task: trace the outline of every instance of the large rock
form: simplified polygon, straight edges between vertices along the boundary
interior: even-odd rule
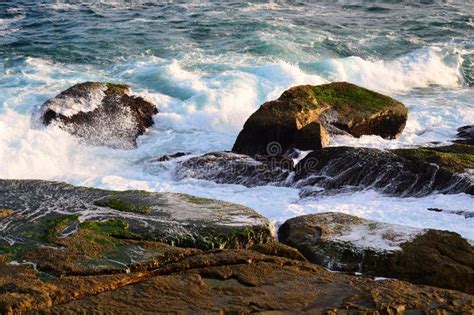
[[[347,190],[362,190],[370,188],[389,195],[404,196],[422,196],[432,193],[463,193],[474,194],[474,184],[472,178],[464,173],[474,167],[474,147],[459,144],[445,147],[387,150],[347,147],[331,147],[311,152],[296,166],[295,186],[303,188],[302,196],[322,194]],[[316,186],[317,190],[311,189]],[[325,188],[322,192],[320,188]]]
[[[341,213],[323,213],[296,217],[287,221],[279,228],[278,235],[280,241],[301,251],[308,260],[334,270],[352,272],[360,272],[373,275],[397,278],[420,284],[424,284],[463,291],[474,295],[474,247],[459,235],[452,232],[427,229],[417,229],[367,220]]]
[[[140,97],[132,95],[129,85],[94,82],[87,82],[75,85],[44,103],[41,109],[42,119],[45,126],[55,122],[63,129],[93,145],[105,145],[110,147],[130,149],[136,146],[136,138],[144,133],[153,123],[152,116],[158,112],[154,105]]]
[[[21,252],[24,247],[33,244],[42,244],[47,234],[63,236],[84,228],[102,232],[110,237],[157,241],[182,246],[204,248],[242,248],[249,247],[257,243],[264,243],[273,239],[273,226],[268,220],[251,209],[235,204],[214,200],[173,193],[151,193],[143,191],[111,191],[72,186],[64,183],[28,180],[0,180],[0,208],[10,209],[14,214],[1,219],[4,227],[0,230],[0,252],[7,247],[16,252]]]
[[[459,313],[469,313],[474,307],[474,297],[460,292],[415,285],[395,280],[375,281],[371,279],[330,272],[319,266],[300,261],[261,254],[251,250],[230,250],[205,252],[162,246],[149,261],[139,264],[131,264],[127,272],[117,269],[98,274],[68,275],[59,277],[35,270],[33,266],[28,264],[19,265],[0,263],[0,313],[5,314],[21,313],[26,311],[58,314],[81,313],[117,313],[140,314],[172,313],[185,314],[205,313],[222,314],[274,313],[283,314],[327,314],[344,313],[397,314],[426,312]]]
[[[403,104],[391,98],[355,85],[343,82],[339,82],[317,86],[304,85],[293,87],[283,93],[279,99],[265,103],[254,113],[248,118],[233,147],[232,151],[248,155],[263,154],[277,155],[285,153],[289,148],[293,147],[304,150],[313,150],[327,146],[329,139],[328,132],[347,133],[357,137],[364,135],[378,135],[387,139],[395,138],[404,128],[407,118],[408,110]]]

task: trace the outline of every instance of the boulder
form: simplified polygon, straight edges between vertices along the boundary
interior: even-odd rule
[[[56,124],[68,132],[80,138],[87,143],[95,145],[103,145],[115,148],[129,149],[136,146],[136,140],[138,136],[144,134],[147,128],[153,125],[153,117],[157,112],[156,106],[140,97],[132,95],[129,85],[95,82],[85,82],[73,86],[43,104],[41,108],[42,121],[45,125]]]
[[[446,147],[385,150],[366,148],[344,147],[330,147],[311,152],[296,165],[296,169],[293,186],[304,188],[301,195],[306,196],[340,192],[338,191],[373,189],[388,195],[403,196],[422,196],[432,193],[463,193],[474,194],[474,184],[471,177],[463,174],[468,170],[474,168],[474,147],[459,144]],[[313,187],[319,188],[314,191]]]
[[[372,279],[330,272],[319,266],[300,261],[262,254],[251,250],[200,251],[163,246],[147,261],[140,264],[132,264],[126,273],[118,269],[96,274],[70,275],[59,277],[35,270],[31,264],[11,264],[0,263],[0,313],[9,314],[28,312],[61,314],[78,313],[151,313],[172,313],[185,314],[204,313],[227,314],[270,313],[289,314],[333,314],[340,313],[402,314],[406,312],[419,313],[423,312],[468,313],[474,308],[474,297],[465,293],[412,284],[395,280],[376,281]]]
[[[319,214],[301,216],[287,220],[279,229],[278,236],[280,241],[299,250],[308,260],[333,270],[351,272],[359,272],[372,275],[402,279],[415,283],[429,285],[462,291],[474,295],[474,247],[466,240],[456,233],[429,229],[417,229],[396,225],[367,220],[341,213],[323,213]]]
[[[304,150],[316,150],[328,145],[328,132],[345,133],[358,137],[365,135],[376,135],[390,139],[395,138],[403,129],[406,123],[408,110],[403,104],[389,97],[346,82],[338,82],[316,86],[306,85],[293,87],[286,91],[276,100],[265,103],[254,113],[248,118],[231,151],[252,156],[256,154],[267,155],[274,155],[283,154],[292,147]]]
[[[52,235],[54,239],[73,234],[82,228],[102,233],[109,237],[156,241],[182,246],[208,249],[213,248],[246,248],[258,243],[263,243],[273,240],[273,226],[267,219],[251,209],[231,203],[174,193],[152,193],[144,191],[112,191],[72,186],[65,183],[29,180],[0,180],[0,208],[9,208],[16,214],[1,219],[6,228],[0,229],[0,255],[2,250],[20,252],[31,244],[42,243]]]

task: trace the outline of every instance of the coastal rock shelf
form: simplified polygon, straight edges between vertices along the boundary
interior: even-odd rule
[[[21,252],[24,246],[45,245],[44,240],[51,236],[60,238],[74,233],[82,228],[103,233],[107,236],[139,240],[149,240],[184,246],[204,248],[245,248],[257,243],[263,243],[273,239],[273,227],[268,220],[249,208],[225,202],[173,193],[151,193],[143,191],[124,191],[120,192],[73,186],[64,183],[32,180],[0,180],[0,208],[9,209],[8,216],[3,217],[0,229],[0,248],[15,252]]]
[[[334,270],[350,272],[357,272],[379,276],[402,279],[415,283],[430,285],[463,291],[470,294],[474,294],[474,247],[457,233],[428,229],[419,229],[367,220],[341,213],[323,213],[319,214],[301,216],[287,220],[279,229],[278,234],[280,241],[301,251],[308,260]]]
[[[193,313],[199,312],[220,313],[245,313],[270,311],[284,313],[306,313],[310,314],[341,311],[351,313],[370,312],[400,314],[407,311],[442,311],[450,313],[468,312],[474,308],[474,297],[460,292],[425,286],[419,286],[396,280],[377,281],[373,279],[330,272],[319,266],[302,261],[262,253],[252,250],[203,251],[195,249],[177,248],[154,242],[139,243],[124,243],[130,245],[139,244],[152,253],[148,260],[93,273],[67,274],[60,277],[37,269],[31,264],[16,264],[0,262],[0,312],[5,315],[28,311],[50,313],[141,313],[145,312],[156,313],[162,312]],[[61,268],[59,257],[48,256]],[[76,243],[68,235],[63,241]],[[48,253],[52,250],[42,247],[41,251]]]
[[[132,95],[129,85],[97,82],[86,82],[72,86],[55,97],[45,102],[41,108],[41,117],[44,124],[48,125],[55,123],[68,132],[79,137],[87,143],[95,145],[103,145],[115,148],[130,149],[136,147],[136,138],[146,132],[147,128],[153,125],[153,116],[158,112],[155,105],[138,96]]]

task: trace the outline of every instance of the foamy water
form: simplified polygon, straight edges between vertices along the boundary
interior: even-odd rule
[[[245,121],[264,101],[277,98],[285,89],[298,84],[319,84],[334,81],[348,81],[393,96],[406,104],[410,110],[407,126],[399,139],[391,141],[374,136],[333,138],[330,144],[387,148],[408,147],[434,142],[447,142],[455,136],[457,127],[474,123],[474,92],[471,86],[473,46],[464,35],[454,35],[461,26],[449,24],[446,16],[435,16],[444,10],[463,21],[469,8],[435,6],[411,9],[412,18],[423,15],[426,32],[416,31],[417,25],[402,27],[397,34],[385,28],[400,26],[404,21],[380,23],[380,33],[367,32],[364,16],[368,14],[370,20],[375,13],[363,13],[365,7],[348,9],[336,5],[318,5],[294,6],[283,4],[231,4],[157,5],[150,8],[144,4],[108,3],[86,4],[53,2],[34,9],[11,5],[6,16],[0,19],[0,178],[33,178],[65,181],[73,184],[111,189],[137,189],[181,192],[240,203],[252,207],[278,224],[288,218],[303,214],[330,211],[338,211],[376,220],[416,227],[428,227],[455,231],[474,240],[474,220],[456,214],[429,212],[427,207],[474,212],[472,195],[432,195],[421,198],[391,198],[369,191],[310,199],[300,199],[296,189],[267,186],[251,188],[191,179],[177,181],[172,176],[174,161],[151,165],[148,160],[166,154],[182,151],[200,154],[212,151],[230,150]],[[58,128],[42,126],[37,117],[38,105],[72,85],[84,81],[111,81],[131,84],[133,91],[154,102],[159,110],[153,127],[139,139],[137,150],[119,150],[85,145]],[[30,24],[34,18],[32,9],[49,16],[50,22],[38,27],[44,41],[40,41]],[[91,36],[85,38],[77,37],[74,28],[66,28],[69,20],[76,19],[77,28]],[[446,21],[447,32],[430,25],[438,20]],[[113,26],[121,37],[121,42],[105,31]],[[396,4],[389,8],[394,16],[404,13]],[[98,30],[89,34],[91,20],[99,24]],[[119,44],[115,47],[101,47],[104,40]],[[65,30],[64,36],[50,31],[56,26]],[[466,21],[465,31],[472,34],[473,26]],[[432,10],[434,20],[430,20],[426,10]],[[429,34],[440,32],[436,38],[428,38]],[[163,33],[151,33],[164,26]],[[28,42],[26,46],[13,43]]]

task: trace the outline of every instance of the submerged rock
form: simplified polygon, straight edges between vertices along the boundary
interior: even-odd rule
[[[474,247],[459,235],[452,232],[427,229],[417,229],[396,225],[367,220],[341,213],[324,213],[302,216],[287,220],[278,231],[279,241],[296,248],[310,261],[334,270],[352,272],[360,272],[376,276],[392,277],[405,280],[419,284],[424,284],[463,291],[474,295]]]
[[[73,86],[43,104],[41,109],[43,124],[48,125],[54,123],[58,124],[61,128],[93,145],[103,145],[115,148],[129,149],[136,146],[136,138],[144,133],[153,123],[152,117],[157,113],[156,106],[140,97],[132,95],[128,85],[96,82],[85,82]]]
[[[250,187],[262,185],[283,185],[290,182],[289,176],[294,168],[293,160],[280,156],[258,156],[254,158],[245,155],[228,152],[214,152],[186,160],[177,164],[175,171],[175,177],[180,180],[187,177],[214,181],[218,183],[235,184],[240,184]]]
[[[466,125],[468,126],[464,126],[457,129],[458,133],[457,134],[458,139],[454,142],[461,143],[470,145],[474,145],[474,125]]]
[[[403,129],[406,123],[408,110],[403,104],[391,98],[355,85],[343,82],[339,82],[317,86],[305,85],[293,87],[283,93],[279,99],[265,103],[254,113],[248,118],[233,147],[232,151],[252,156],[256,154],[271,155],[283,154],[292,147],[304,150],[315,150],[327,146],[329,140],[327,132],[338,133],[347,133],[356,137],[364,135],[378,135],[387,139],[395,138]]]
[[[295,186],[303,188],[302,196],[309,196],[347,189],[354,190],[373,189],[389,195],[404,196],[422,196],[432,193],[463,193],[474,194],[474,183],[469,177],[461,175],[467,170],[474,168],[474,150],[472,146],[458,145],[446,147],[387,150],[382,150],[367,148],[341,147],[331,147],[311,152],[296,166]],[[324,188],[324,192],[320,190],[315,191],[307,187],[315,187]]]
[[[62,314],[67,313],[162,313],[242,313],[275,312],[286,314],[300,313],[319,314],[340,312],[359,313],[378,313],[401,314],[405,312],[432,312],[467,313],[474,307],[474,297],[460,292],[410,284],[395,280],[375,281],[371,279],[330,272],[319,266],[300,261],[266,255],[249,250],[231,250],[203,252],[196,250],[180,249],[165,246],[148,261],[141,264],[132,264],[127,273],[120,271],[89,275],[67,275],[59,278],[38,272],[30,265],[17,265],[0,263],[0,312],[7,314],[29,311],[33,312]]]
[[[45,245],[45,236],[52,234],[60,238],[86,229],[105,234],[107,237],[162,242],[182,246],[204,248],[243,248],[273,240],[273,226],[268,220],[251,209],[235,204],[214,200],[173,193],[151,193],[143,191],[111,191],[72,186],[64,183],[28,180],[0,180],[0,208],[9,208],[16,214],[2,219],[5,228],[0,229],[0,254],[13,243],[16,252],[23,248],[32,244]]]

